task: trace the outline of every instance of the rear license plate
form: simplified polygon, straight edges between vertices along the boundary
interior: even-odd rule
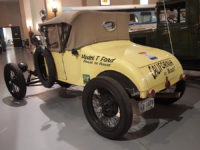
[[[148,98],[138,103],[140,113],[142,113],[152,109],[153,107],[154,109],[154,98]]]

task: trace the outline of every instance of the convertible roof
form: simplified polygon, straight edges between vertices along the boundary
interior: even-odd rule
[[[87,12],[79,11],[71,11],[69,12],[65,12],[58,16],[43,23],[40,25],[48,25],[52,24],[65,23],[72,25],[72,23],[76,18],[82,14],[86,13]]]
[[[124,12],[109,12],[89,11],[75,11],[71,12],[65,12],[58,16],[52,19],[41,24],[39,25],[49,25],[62,23],[66,23],[72,26],[71,32],[67,44],[66,48],[67,50],[78,49],[84,46],[95,43],[99,42],[115,40],[129,40],[128,26],[129,22],[129,14]],[[109,31],[104,28],[104,23],[107,22],[114,22],[116,28],[112,31]]]

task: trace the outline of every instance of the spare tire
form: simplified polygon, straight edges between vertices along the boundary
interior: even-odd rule
[[[48,88],[52,87],[54,85],[56,78],[57,74],[55,65],[52,54],[51,53],[47,48],[43,49],[44,48],[40,47],[38,48],[37,48],[34,54],[34,61],[35,69],[37,73],[38,77],[43,85]]]

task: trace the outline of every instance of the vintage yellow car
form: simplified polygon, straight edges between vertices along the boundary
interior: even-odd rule
[[[40,30],[44,40],[41,44],[37,39],[33,37],[36,48],[34,55],[34,62],[36,71],[29,73],[39,77],[39,79],[44,86],[50,88],[56,83],[66,88],[72,85],[84,86],[82,105],[87,119],[96,132],[105,137],[112,139],[116,139],[122,137],[129,129],[132,123],[133,114],[132,107],[132,102],[136,101],[138,105],[138,109],[142,113],[151,109],[154,107],[154,102],[165,104],[170,104],[180,99],[184,92],[185,88],[185,76],[181,65],[177,59],[171,54],[165,51],[158,49],[135,44],[129,40],[128,26],[129,22],[129,17],[128,13],[114,12],[82,11],[76,11],[74,12],[66,12],[40,25]],[[13,64],[7,64],[4,71],[6,84],[11,94],[17,99],[22,99],[26,93],[26,86],[31,85],[30,78],[26,81],[22,73],[27,70],[27,66],[22,63],[17,65]]]

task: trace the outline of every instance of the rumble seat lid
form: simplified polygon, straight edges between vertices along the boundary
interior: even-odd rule
[[[90,46],[91,48],[92,49],[100,55],[103,55],[112,57],[118,59],[122,61],[125,61],[139,68],[147,66],[167,59],[171,59],[174,56],[166,51],[155,48],[139,45],[127,40],[122,40],[118,41],[113,41],[100,43],[94,44]]]

